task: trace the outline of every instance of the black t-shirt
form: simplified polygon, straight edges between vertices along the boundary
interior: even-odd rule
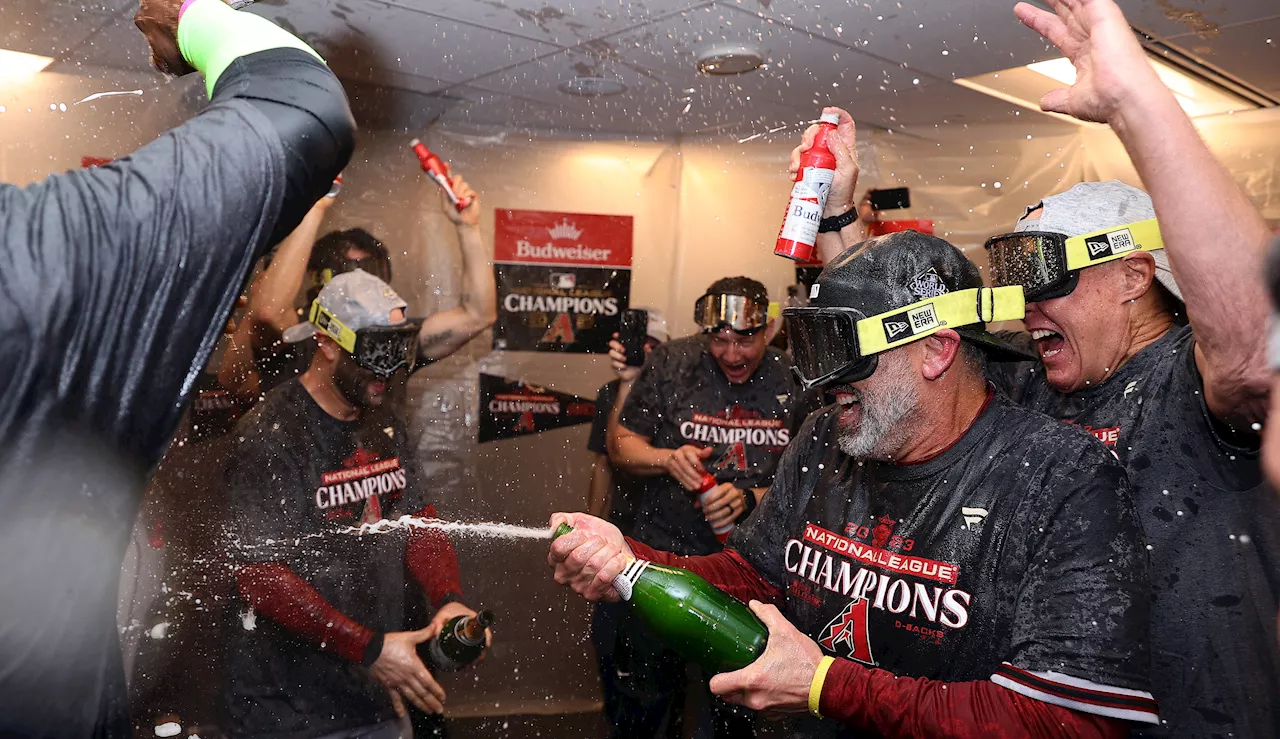
[[[222,96],[198,116],[131,154],[102,167],[67,172],[23,188],[0,183],[0,472],[0,686],[0,734],[70,736],[129,732],[123,670],[115,621],[120,567],[146,478],[170,438],[251,267],[270,238],[284,195],[284,154],[279,138],[262,113],[248,102]]]
[[[790,413],[796,389],[789,359],[770,347],[751,380],[740,385],[729,383],[711,355],[704,336],[693,336],[669,342],[651,352],[625,403],[619,423],[626,428],[649,439],[655,448],[673,449],[689,444],[713,448],[713,453],[703,466],[721,482],[732,482],[741,489],[769,486],[777,460],[790,438]],[[637,514],[635,537],[650,546],[681,555],[702,555],[722,549],[700,509],[694,508],[696,497],[669,475],[643,477],[644,490]]]
[[[1269,738],[1280,736],[1280,658],[1276,638],[1276,608],[1280,590],[1280,500],[1262,481],[1257,450],[1233,446],[1220,435],[1204,401],[1203,383],[1194,359],[1195,338],[1190,327],[1176,327],[1133,357],[1103,384],[1066,396],[1049,387],[1039,363],[1007,364],[995,378],[1018,403],[1087,429],[1107,444],[1129,471],[1138,513],[1150,543],[1154,603],[1152,613],[1153,691],[1161,704],[1162,730],[1153,728],[1147,736]]]
[[[838,449],[835,408],[813,414],[783,455],[768,496],[728,542],[773,585],[786,593],[785,616],[829,653],[906,676],[953,682],[991,680],[1028,696],[1099,714],[1099,705],[1134,713],[1109,715],[1154,721],[1154,705],[1149,696],[1147,639],[1149,592],[1146,552],[1122,467],[1089,435],[1015,406],[998,394],[956,444],[929,461],[906,466],[856,461]],[[798,729],[801,735],[837,736],[836,725],[809,720]]]
[[[364,412],[357,421],[342,422],[321,409],[297,379],[278,386],[240,423],[228,476],[232,551],[239,562],[281,562],[306,581],[331,605],[361,625],[382,632],[404,631],[407,584],[404,559],[405,532],[358,536],[342,532],[347,528],[419,512],[424,507],[403,426],[387,408]],[[232,731],[249,735],[288,738],[316,736],[395,718],[385,690],[365,669],[292,633],[261,615],[247,621],[248,604],[241,603],[228,626],[228,708]]]
[[[626,535],[631,535],[633,531],[639,499],[643,495],[644,487],[643,479],[631,474],[620,468],[611,467],[611,476],[613,489],[609,514],[609,520],[613,523]],[[600,387],[595,407],[595,412],[588,440],[587,449],[594,453],[608,457],[607,434],[608,420],[614,406],[620,386],[620,380],[616,379]]]

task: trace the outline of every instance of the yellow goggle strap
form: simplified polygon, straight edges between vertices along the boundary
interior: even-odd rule
[[[1114,260],[1136,251],[1153,251],[1163,249],[1164,245],[1158,224],[1157,219],[1148,219],[1093,233],[1067,239],[1065,244],[1067,270],[1076,270]]]
[[[313,302],[310,314],[310,321],[331,338],[340,346],[349,353],[354,354],[356,341],[356,334],[340,321],[336,316],[326,309],[317,300]]]
[[[954,292],[921,301],[858,321],[857,328],[859,354],[865,356],[889,350],[928,336],[944,328],[955,328],[978,323],[1022,319],[1025,315],[1025,304],[1022,286],[1016,285],[996,288],[983,287]]]

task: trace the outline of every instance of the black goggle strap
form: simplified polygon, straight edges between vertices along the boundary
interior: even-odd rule
[[[994,288],[984,287],[958,291],[931,298],[860,320],[857,324],[858,351],[862,357],[890,350],[926,337],[944,328],[956,328],[972,324],[1021,319],[1025,316],[1025,302],[1021,285]]]
[[[1076,270],[1114,260],[1136,251],[1154,251],[1163,249],[1164,245],[1157,219],[1149,219],[1067,239],[1065,243],[1066,265],[1069,270]]]

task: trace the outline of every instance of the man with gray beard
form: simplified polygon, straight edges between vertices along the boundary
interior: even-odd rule
[[[985,330],[986,322],[1017,319],[1025,312],[1021,288],[983,288],[978,268],[942,239],[907,231],[863,242],[829,263],[813,287],[809,307],[785,310],[797,374],[806,388],[825,387],[838,403],[811,415],[785,451],[768,494],[719,554],[680,558],[625,538],[610,524],[583,514],[555,514],[551,524],[569,523],[575,530],[553,542],[549,558],[557,579],[590,599],[617,599],[611,582],[632,557],[688,569],[746,602],[770,629],[766,651],[753,665],[712,679],[714,693],[755,710],[800,713],[789,737],[1123,737],[1133,724],[1155,724],[1159,717],[1148,687],[1148,561],[1124,470],[1102,444],[1086,432],[1014,405],[985,380],[986,362],[1023,356]]]

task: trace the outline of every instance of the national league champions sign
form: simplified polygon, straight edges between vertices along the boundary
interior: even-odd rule
[[[504,209],[495,212],[495,269],[498,299],[498,318],[494,330],[494,350],[549,351],[580,353],[607,353],[609,340],[618,329],[621,312],[628,308],[632,257],[633,217],[581,214]]]

